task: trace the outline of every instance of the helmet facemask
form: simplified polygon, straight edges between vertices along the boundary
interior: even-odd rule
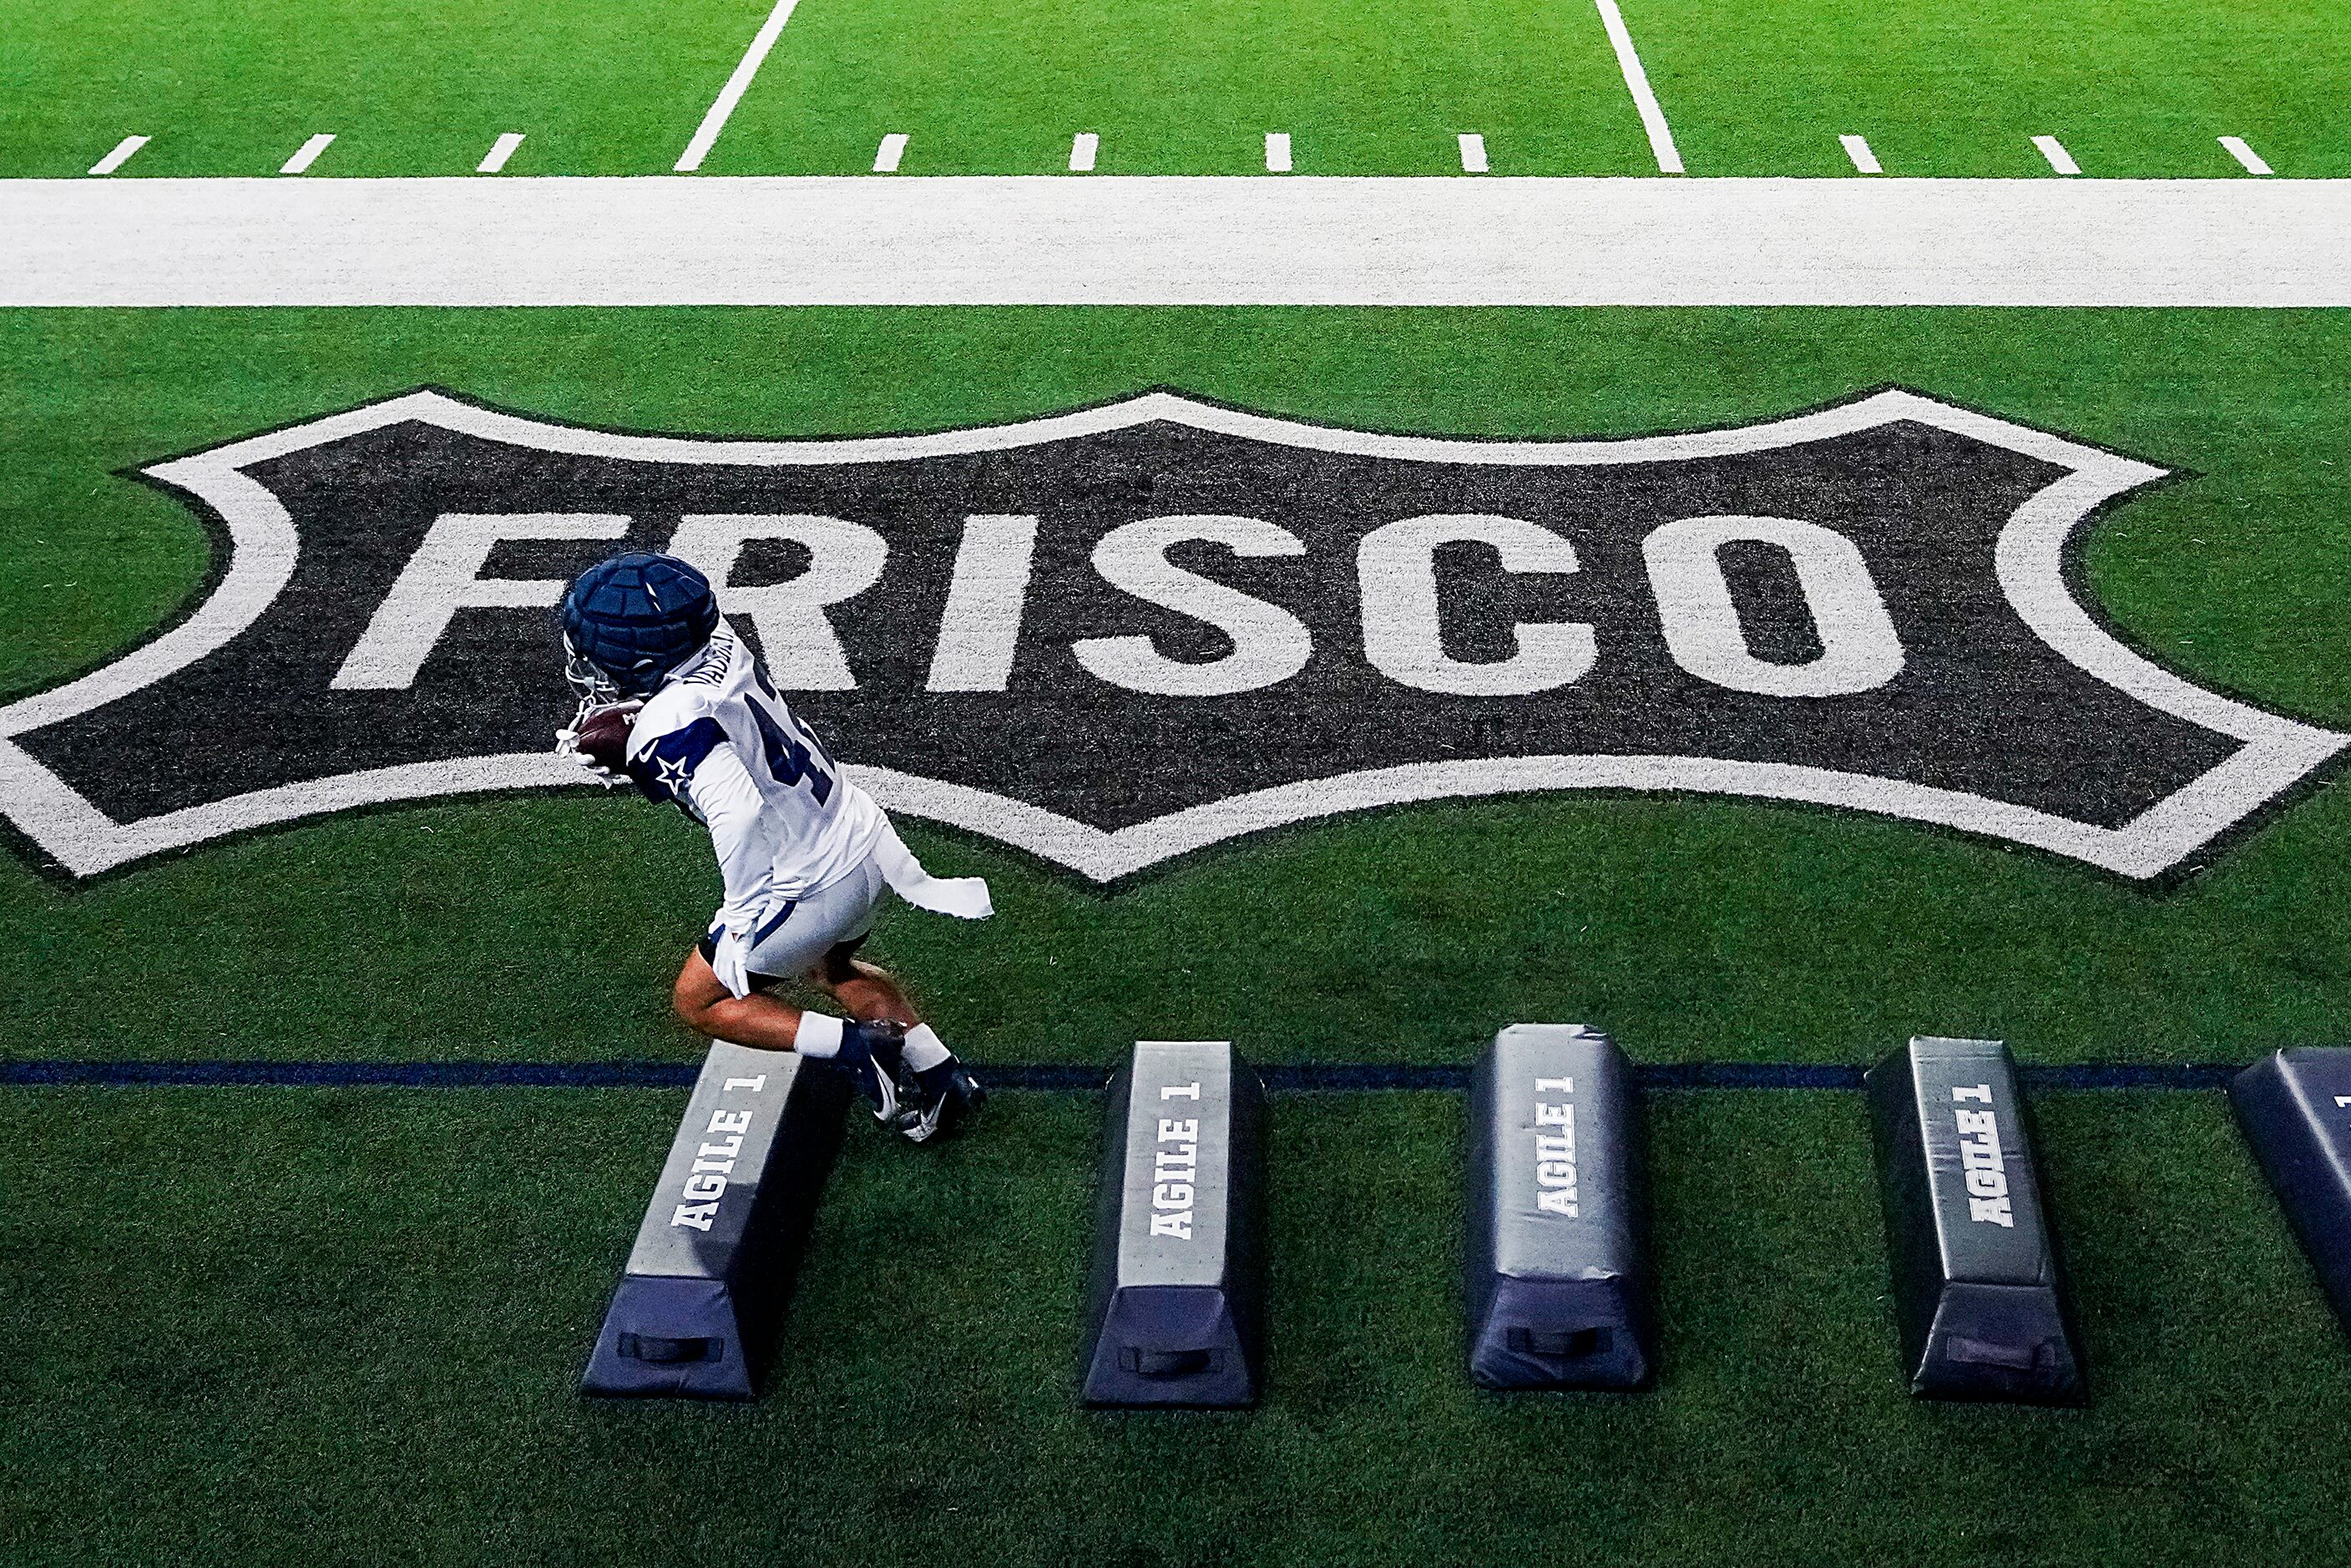
[[[567,682],[580,700],[582,711],[624,700],[615,679],[580,651],[567,631],[561,638],[566,657],[565,675]]]

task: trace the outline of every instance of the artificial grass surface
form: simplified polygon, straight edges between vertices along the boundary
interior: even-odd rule
[[[2090,588],[2124,630],[2172,668],[2320,723],[2351,723],[2350,396],[2335,371],[2351,342],[2343,317],[2297,312],[1014,310],[22,312],[0,319],[0,692],[37,690],[136,640],[204,580],[204,536],[183,506],[116,471],[429,381],[552,418],[651,428],[780,435],[926,428],[1017,417],[1164,384],[1285,413],[1374,428],[1513,435],[1625,433],[1757,419],[1896,380],[2190,472],[2097,522],[2085,557]],[[1418,808],[1328,821],[1219,846],[1106,892],[983,841],[909,825],[935,870],[987,874],[1002,914],[976,929],[901,910],[876,940],[975,1061],[1113,1061],[1134,1037],[1233,1038],[1261,1061],[1461,1061],[1501,1022],[1574,1018],[1610,1027],[1638,1058],[1866,1061],[1914,1031],[2007,1037],[2026,1061],[2244,1060],[2277,1045],[2335,1041],[2351,1008],[2351,915],[2339,891],[2351,823],[2340,788],[2321,785],[2177,890],[2147,890],[2045,856],[1890,821],[1731,800],[1566,795]],[[67,887],[19,863],[0,868],[0,953],[26,981],[0,990],[0,1050],[13,1056],[588,1060],[698,1055],[666,1015],[666,982],[716,897],[705,841],[672,812],[584,795],[463,801],[295,826]],[[104,1005],[63,977],[105,976]]]
[[[1101,136],[1097,172],[1106,174],[1263,173],[1265,132],[1289,132],[1296,171],[1314,174],[1458,174],[1458,131],[1479,131],[1506,173],[1655,174],[1656,165],[1596,11],[1589,5],[1437,4],[1405,14],[1371,0],[1217,0],[1174,8],[1121,0],[1001,0],[986,7],[876,6],[811,2],[795,19],[705,168],[710,173],[853,173],[867,171],[883,133],[910,135],[903,173],[1053,173],[1065,169],[1074,131]]]
[[[1664,1370],[1639,1396],[1491,1397],[1465,1384],[1456,1302],[1462,1101],[1435,1093],[1277,1096],[1272,1113],[1270,1392],[1253,1415],[1081,1415],[1072,1392],[1100,1103],[1090,1095],[1004,1095],[974,1139],[914,1152],[856,1127],[824,1207],[767,1396],[753,1407],[589,1404],[571,1388],[683,1097],[664,1092],[16,1091],[0,1096],[0,1134],[16,1153],[0,1246],[19,1313],[0,1374],[0,1552],[15,1563],[265,1562],[1486,1563],[1560,1554],[1627,1563],[2326,1563],[2351,1546],[2335,1485],[2351,1451],[2351,1357],[2215,1094],[2058,1093],[2039,1100],[2040,1145],[2080,1304],[2094,1401],[2083,1413],[1918,1405],[1900,1391],[1863,1103],[1858,1094],[1716,1092],[1649,1097]]]
[[[2030,139],[2054,133],[2089,177],[2244,177],[2217,137],[2241,135],[2282,175],[2338,178],[2351,172],[2341,87],[2351,68],[2351,40],[2332,7],[2314,0],[2210,0],[2156,5],[2126,0],[1914,0],[1890,6],[1853,0],[1787,0],[1761,10],[1699,0],[1644,0],[1625,6],[1650,76],[1692,173],[1754,175],[1842,175],[1853,171],[1837,136],[1865,134],[1888,175],[2047,177],[2051,168]]]
[[[0,59],[0,175],[78,176],[129,133],[152,137],[119,176],[271,175],[312,133],[338,135],[312,176],[469,174],[501,132],[523,131],[527,140],[507,166],[511,173],[666,173],[768,11],[766,0],[668,0],[657,6],[629,4],[566,5],[541,0],[183,0],[126,7],[74,0],[14,7]]]
[[[1657,168],[1593,5],[1432,4],[1406,10],[1349,0],[1163,6],[1113,0],[1062,5],[1008,0],[980,8],[874,0],[802,0],[704,170],[715,173],[862,173],[885,132],[910,134],[904,173],[1054,173],[1064,170],[1073,131],[1100,133],[1102,173],[1243,173],[1262,171],[1262,133],[1288,131],[1301,173],[1457,174],[1456,132],[1480,131],[1498,174],[1653,174]],[[126,133],[154,138],[119,175],[269,175],[312,132],[339,134],[312,176],[468,173],[501,131],[527,133],[511,173],[667,173],[771,7],[767,0],[601,4],[195,0],[126,7],[67,1],[18,10],[0,57],[0,177],[78,175]],[[1849,175],[1838,134],[1866,134],[1892,174],[2046,176],[2031,136],[2060,133],[2090,175],[2240,175],[2215,138],[2245,135],[2283,175],[2351,173],[2340,91],[2351,50],[2335,9],[2315,0],[2198,0],[2153,7],[2121,0],[1910,0],[1892,7],[1825,0],[1730,7],[1697,0],[1627,0],[1625,15],[1692,174]]]

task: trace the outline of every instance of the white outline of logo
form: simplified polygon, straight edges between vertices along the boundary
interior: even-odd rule
[[[1374,434],[1311,425],[1153,391],[1109,404],[1018,423],[925,434],[780,442],[622,434],[540,422],[424,389],[153,465],[144,475],[200,499],[226,525],[231,556],[220,583],[185,622],[97,671],[0,708],[0,813],[67,872],[81,877],[233,833],[358,807],[471,793],[585,784],[577,765],[544,752],[405,764],[266,789],[126,823],[114,821],[11,740],[152,685],[226,643],[256,622],[290,580],[300,543],[284,506],[244,470],[256,463],[406,421],[545,451],[667,463],[788,466],[881,462],[1030,446],[1160,421],[1307,450],[1447,464],[1603,465],[1701,458],[1777,449],[1908,420],[1969,437],[2068,471],[2018,507],[1996,541],[1997,579],[2012,609],[2045,644],[2086,673],[2152,707],[2243,743],[2242,748],[2122,826],[2107,828],[1959,791],[1875,776],[1789,764],[1675,756],[1528,756],[1409,764],[1292,783],[1196,806],[1110,832],[983,789],[868,766],[846,769],[888,810],[977,832],[1104,883],[1209,845],[1287,823],[1415,801],[1578,789],[1707,793],[1813,803],[1923,822],[2037,848],[2137,880],[2162,876],[2351,744],[2351,737],[2275,716],[2190,684],[2117,642],[2070,593],[2063,570],[2067,539],[2103,503],[2166,476],[2165,469],[1897,388],[1877,391],[1827,408],[1748,426],[1656,436],[1562,442],[1486,441]]]

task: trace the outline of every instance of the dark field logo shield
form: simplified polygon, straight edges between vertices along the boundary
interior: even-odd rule
[[[1397,803],[1565,789],[1726,793],[1871,811],[2026,845],[2140,880],[2176,873],[2351,742],[2196,686],[2124,645],[2068,585],[2076,535],[2095,511],[2164,476],[2147,464],[1899,389],[1746,428],[1609,441],[1474,441],[1327,429],[1160,392],[1019,423],[909,436],[775,443],[626,434],[550,424],[424,390],[152,465],[144,476],[200,507],[224,535],[218,581],[182,622],[103,669],[0,710],[0,809],[46,859],[78,876],[251,828],[380,802],[580,782],[548,747],[568,706],[548,612],[569,575],[620,547],[671,549],[703,566],[783,690],[889,810],[982,833],[1101,882],[1275,825]]]

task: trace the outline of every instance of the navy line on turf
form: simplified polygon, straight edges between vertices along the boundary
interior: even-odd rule
[[[21,1084],[204,1086],[208,1085],[458,1087],[577,1087],[592,1088],[691,1086],[697,1072],[696,1066],[650,1061],[619,1061],[601,1063],[512,1063],[451,1061],[32,1061],[0,1064],[0,1082]]]
[[[103,1086],[473,1087],[684,1088],[694,1083],[698,1065],[644,1061],[578,1063],[515,1063],[468,1061],[16,1061],[0,1062],[0,1084]],[[1858,1090],[1865,1070],[1853,1064],[1687,1062],[1641,1064],[1636,1070],[1641,1085],[1655,1089]],[[1260,1077],[1272,1092],[1415,1090],[1461,1091],[1468,1084],[1469,1068],[1461,1064],[1298,1064],[1260,1066]],[[2224,1088],[2242,1064],[2116,1064],[2022,1065],[2018,1071],[2024,1084],[2036,1089],[2135,1089],[2195,1091]],[[1099,1090],[1108,1080],[1108,1069],[1078,1064],[978,1065],[986,1083],[1004,1089],[1070,1092]]]

